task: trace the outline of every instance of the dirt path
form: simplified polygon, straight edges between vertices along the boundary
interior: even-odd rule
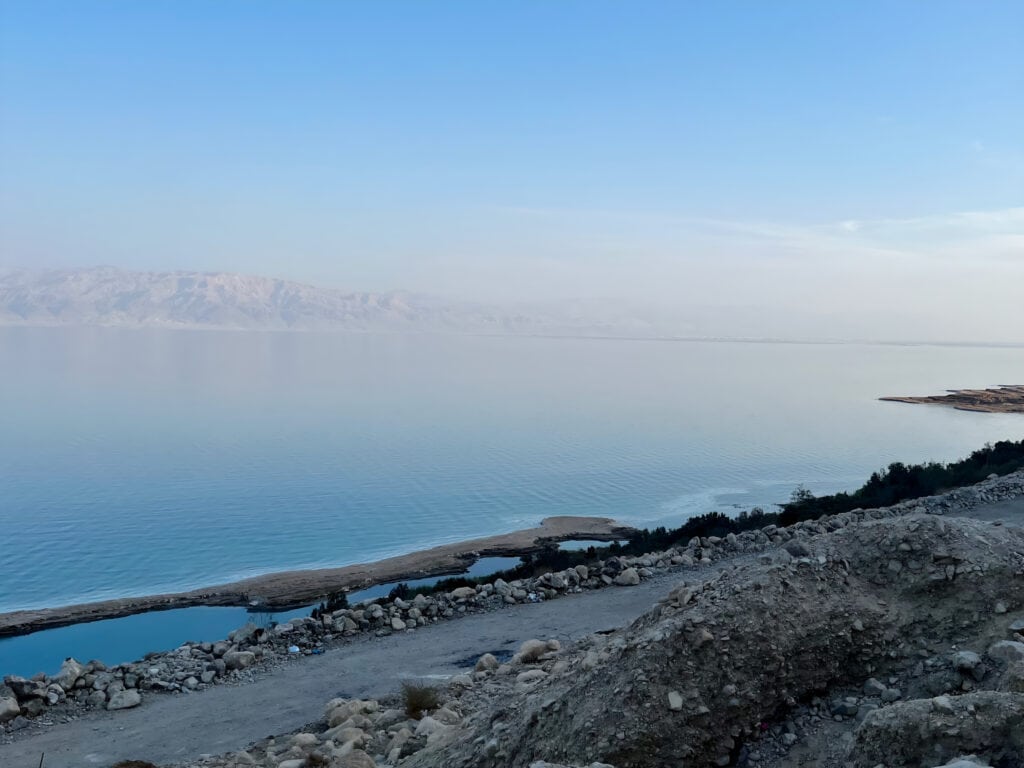
[[[144,759],[160,764],[242,749],[249,743],[272,734],[285,733],[322,718],[323,705],[334,696],[380,697],[397,692],[400,680],[410,677],[445,676],[465,671],[485,652],[515,651],[523,640],[533,637],[559,639],[565,644],[593,632],[625,625],[648,610],[673,582],[686,578],[686,574],[666,574],[631,588],[610,588],[531,605],[520,605],[383,638],[362,638],[317,657],[303,657],[274,670],[254,682],[238,686],[222,685],[191,695],[149,695],[141,708],[112,713],[94,712],[72,722],[37,728],[13,743],[0,746],[0,765],[4,768],[36,768],[41,752],[46,752],[45,768],[101,768],[123,759]],[[731,561],[699,570],[701,579],[738,561]]]

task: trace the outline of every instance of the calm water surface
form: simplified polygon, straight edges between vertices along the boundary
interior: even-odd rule
[[[550,515],[604,515],[635,524],[676,523],[695,513],[783,502],[799,482],[820,493],[853,487],[890,461],[950,460],[992,440],[1024,437],[1024,418],[877,402],[877,396],[1024,382],[1024,350],[1016,348],[634,341],[566,339],[42,329],[0,329],[0,612],[198,587],[276,570],[339,565],[375,559],[436,544],[521,528]]]

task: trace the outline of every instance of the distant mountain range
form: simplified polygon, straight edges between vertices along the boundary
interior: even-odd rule
[[[594,335],[654,332],[650,323],[620,314],[601,318],[593,306],[582,312],[579,306],[514,308],[445,300],[401,292],[374,293],[334,290],[273,278],[227,273],[175,272],[136,272],[107,267],[69,270],[0,270],[0,325],[79,325],[94,326],[277,330],[330,330],[395,332],[407,331],[432,332],[534,334],[541,333]]]

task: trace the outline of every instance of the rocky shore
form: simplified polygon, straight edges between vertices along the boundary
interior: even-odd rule
[[[272,612],[297,608],[319,602],[331,594],[363,589],[374,585],[462,573],[481,557],[520,556],[536,552],[554,543],[576,540],[612,541],[628,537],[635,530],[607,518],[560,516],[543,519],[538,527],[477,539],[458,542],[370,563],[335,568],[280,572],[186,592],[109,600],[54,608],[17,611],[0,614],[0,637],[20,635],[51,628],[154,611],[200,606],[241,606]]]
[[[981,390],[951,390],[944,395],[917,397],[883,397],[878,399],[884,401],[921,404],[936,404],[967,411],[995,413],[1024,413],[1024,385],[1013,385]]]
[[[773,526],[723,538],[695,538],[686,545],[638,557],[614,557],[592,564],[510,583],[499,580],[438,595],[418,595],[409,600],[377,600],[321,616],[293,621],[266,631],[248,624],[220,643],[186,644],[174,651],[108,669],[99,662],[82,663],[69,659],[57,676],[7,677],[0,691],[0,717],[7,732],[22,728],[41,713],[72,715],[87,708],[133,708],[155,693],[186,693],[224,682],[241,683],[255,670],[303,654],[313,654],[358,635],[389,635],[513,604],[546,601],[580,591],[627,588],[659,574],[685,570],[699,576],[668,594],[665,606],[633,628],[659,626],[638,645],[627,631],[610,646],[598,636],[573,652],[573,665],[557,667],[567,656],[555,643],[526,646],[511,664],[483,658],[475,672],[453,679],[446,695],[455,699],[448,708],[461,728],[472,712],[483,712],[496,701],[526,696],[549,678],[590,677],[583,673],[606,666],[613,658],[630,670],[630,680],[615,678],[623,691],[646,690],[663,673],[651,659],[651,668],[631,666],[653,644],[663,644],[666,661],[726,637],[725,655],[731,657],[751,637],[762,643],[741,653],[762,653],[758,665],[795,674],[794,662],[784,660],[798,651],[763,639],[766,626],[774,638],[786,627],[795,638],[817,627],[824,638],[815,658],[800,661],[815,682],[801,681],[809,697],[817,685],[833,691],[837,684],[855,682],[852,671],[886,681],[872,686],[875,698],[901,700],[885,690],[903,691],[902,671],[875,653],[903,637],[900,654],[913,646],[923,629],[911,619],[916,635],[904,637],[909,628],[901,626],[879,635],[877,627],[896,620],[895,597],[874,594],[907,582],[924,597],[941,587],[969,585],[974,609],[965,614],[961,605],[955,610],[968,625],[984,614],[1004,615],[1022,607],[1023,546],[1019,530],[1006,542],[1004,528],[968,521],[946,524],[941,515],[966,512],[976,506],[1024,496],[1024,473],[1020,472],[970,487],[880,510],[856,511],[782,529]],[[248,756],[214,760],[215,765],[247,765],[246,759],[275,768],[300,768],[300,764],[284,766],[287,760],[307,760],[311,752],[325,749],[332,760],[357,751],[358,744],[368,747],[371,763],[395,764],[394,745],[386,749],[398,731],[409,730],[407,754],[441,741],[427,732],[448,733],[447,712],[409,724],[407,717],[382,725],[364,712],[354,726],[362,735],[338,731],[338,723],[298,740],[310,748],[299,757],[281,757],[295,752],[295,740],[258,746]],[[770,723],[774,712],[788,708],[796,728],[853,718],[870,697],[854,693],[839,698],[848,705],[835,712],[835,697],[807,704],[790,681],[774,680],[782,699],[763,701],[768,689],[757,695],[760,722]],[[595,760],[614,757],[617,765],[648,765],[619,743],[642,738],[616,726],[593,744],[574,756]],[[735,560],[747,581],[737,582],[732,574],[698,584],[701,567],[723,560]],[[691,711],[691,691],[664,690],[669,712]],[[464,757],[475,764],[501,765],[497,751],[488,756],[487,748]],[[1016,571],[993,587],[986,580],[1015,557]],[[1002,560],[973,551],[965,555],[952,547],[978,546],[984,541],[985,552],[1010,550]],[[691,605],[717,606],[718,618],[693,620]],[[687,622],[660,626],[666,614],[689,612]],[[756,732],[728,736],[734,745],[765,736]],[[774,742],[790,747],[787,726],[780,726]],[[701,693],[696,719],[709,715],[711,707]],[[993,590],[990,607],[982,609],[978,597]],[[606,702],[620,699],[609,689],[597,698]],[[561,758],[554,741],[543,757]],[[700,671],[687,665],[684,678],[693,679]],[[486,746],[496,735],[481,734],[479,744]],[[532,754],[543,753],[538,740]],[[940,595],[950,616],[947,595]],[[827,601],[841,598],[838,609]],[[490,692],[485,680],[500,687]],[[750,765],[772,765],[763,759]],[[753,572],[750,563],[762,559]],[[515,748],[529,753],[525,743]],[[839,620],[845,625],[820,624]],[[744,723],[756,713],[746,712]],[[771,750],[757,752],[770,758]]]

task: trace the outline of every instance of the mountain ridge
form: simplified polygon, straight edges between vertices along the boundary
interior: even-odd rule
[[[475,303],[449,301],[402,291],[372,292],[346,291],[277,278],[222,272],[177,271],[159,272],[127,271],[109,266],[80,269],[0,270],[0,325],[62,326],[67,325],[256,330],[312,330],[530,333],[564,331],[608,331],[612,326],[563,315],[528,315],[516,310]]]

